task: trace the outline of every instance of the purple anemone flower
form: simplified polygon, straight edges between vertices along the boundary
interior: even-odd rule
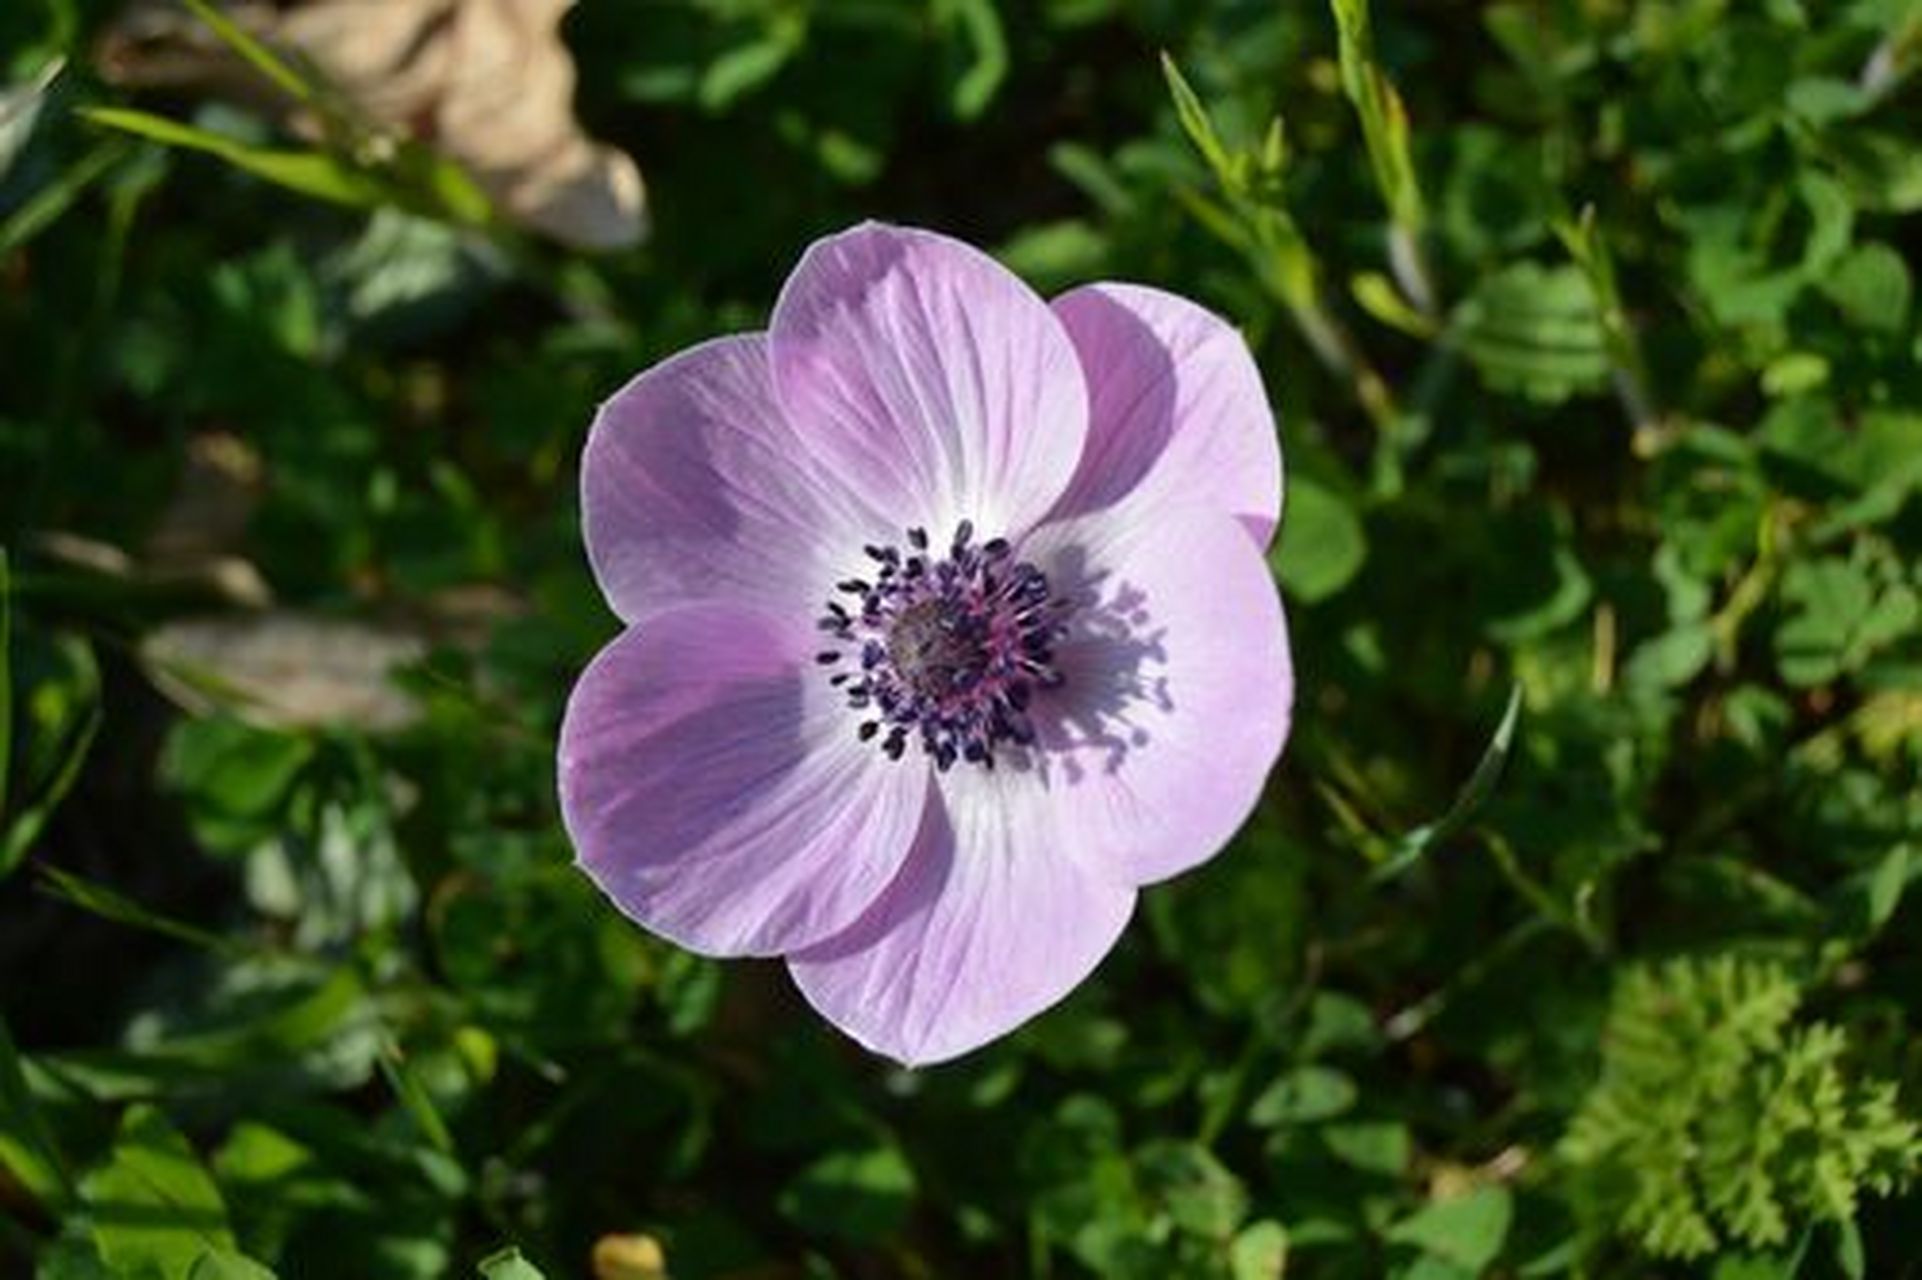
[[[1249,816],[1288,733],[1293,680],[1282,607],[1262,554],[1280,519],[1281,461],[1273,415],[1246,345],[1227,323],[1185,299],[1145,287],[1098,283],[1046,302],[982,252],[935,233],[870,223],[814,243],[783,287],[769,331],[706,341],[641,373],[602,407],[584,450],[584,531],[596,579],[626,628],[586,669],[568,703],[559,749],[562,814],[584,869],[621,910],[651,931],[707,956],[782,956],[805,999],[862,1045],[911,1065],[946,1060],[1003,1035],[1066,996],[1116,943],[1140,888],[1210,859]]]

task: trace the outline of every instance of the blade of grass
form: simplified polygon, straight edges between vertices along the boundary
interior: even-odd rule
[[[1402,98],[1377,61],[1368,0],[1330,0],[1337,26],[1341,79],[1345,93],[1357,113],[1376,183],[1390,214],[1389,257],[1394,276],[1416,309],[1431,317],[1438,313],[1437,299],[1421,245],[1427,214],[1412,159],[1408,116]]]
[[[1502,716],[1480,760],[1446,812],[1439,819],[1408,832],[1397,842],[1392,855],[1374,871],[1371,879],[1378,884],[1397,877],[1414,866],[1433,847],[1461,829],[1485,803],[1499,781],[1510,755],[1523,701],[1521,686],[1517,683],[1512,689]]]
[[[43,864],[38,868],[48,892],[68,903],[113,922],[157,933],[200,948],[222,954],[243,953],[246,949],[228,939],[196,926],[158,914],[115,890],[54,866]]]
[[[220,40],[282,90],[303,104],[312,104],[317,98],[317,92],[311,83],[284,60],[236,23],[221,8],[207,0],[183,0],[186,5]]]
[[[390,1038],[386,1038],[377,1060],[380,1071],[416,1125],[435,1148],[445,1154],[455,1155],[455,1144],[451,1133],[429,1094],[416,1075],[408,1066],[398,1045]]]
[[[4,880],[21,862],[58,806],[76,782],[100,727],[102,715],[96,704],[80,728],[74,734],[57,770],[40,793],[27,803],[9,825],[0,828],[0,880]]]
[[[100,107],[84,109],[80,114],[92,123],[170,146],[213,155],[242,170],[300,194],[356,208],[372,208],[388,201],[390,192],[378,181],[323,152],[254,148],[218,134],[151,113],[122,108]]]
[[[0,257],[4,257],[27,243],[65,214],[85,191],[127,155],[130,149],[123,140],[111,140],[89,151],[0,223]]]
[[[0,546],[0,818],[7,812],[8,784],[13,726],[12,711],[12,686],[10,656],[12,591],[9,559],[6,548]]]

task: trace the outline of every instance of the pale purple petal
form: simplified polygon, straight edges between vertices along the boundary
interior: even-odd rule
[[[584,529],[591,565],[612,608],[628,623],[695,601],[723,599],[799,614],[817,608],[861,535],[845,531],[862,522],[842,486],[812,466],[773,397],[764,335],[720,338],[689,349],[641,373],[603,406],[591,431],[582,462]]]
[[[1054,516],[1084,515],[1131,499],[1147,519],[1161,502],[1201,503],[1240,517],[1262,547],[1271,539],[1281,513],[1282,465],[1274,415],[1244,338],[1229,323],[1184,298],[1148,287],[1123,284],[1096,284],[1073,290],[1051,304],[1077,349],[1091,390],[1088,444],[1075,475]]]
[[[1087,977],[1117,939],[1132,911],[1135,892],[1089,868],[1040,832],[1023,830],[994,805],[929,803],[915,847],[899,878],[865,916],[844,934],[789,957],[789,968],[802,993],[817,1010],[864,1046],[910,1065],[925,1065],[953,1058],[1007,1033],[1056,1003]]]
[[[1046,841],[1071,846],[1077,857],[1125,884],[1148,884],[1195,866],[1217,853],[1249,817],[1288,734],[1294,681],[1281,603],[1262,555],[1240,522],[1228,515],[1158,506],[1152,520],[1142,519],[1128,503],[1095,516],[1042,527],[1022,549],[1064,593],[1080,601],[1056,658],[1066,683],[1034,703],[1035,748],[1016,753],[988,779],[950,775],[941,788],[993,786],[1011,821]]]
[[[817,458],[844,477],[875,509],[894,514],[896,525],[925,525],[940,539],[965,517],[988,536],[1021,534],[1049,510],[1074,472],[1086,434],[1087,394],[1080,363],[1061,325],[1043,301],[1007,270],[971,246],[928,232],[868,224],[814,243],[790,277],[776,306],[770,333],[774,382],[780,399]]]
[[[708,604],[658,615],[613,641],[588,668],[571,696],[561,734],[560,785],[563,817],[584,869],[627,914],[653,931],[696,951],[711,955],[775,954],[807,945],[847,928],[894,879],[914,839],[928,789],[926,768],[891,762],[855,739],[852,722],[806,654],[807,634],[740,607]]]

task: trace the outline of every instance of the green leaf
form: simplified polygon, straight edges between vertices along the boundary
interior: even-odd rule
[[[973,49],[974,60],[954,87],[951,101],[957,117],[971,121],[984,111],[1007,76],[1010,64],[1005,29],[994,0],[946,0],[947,9],[958,21]]]
[[[1775,631],[1776,658],[1784,680],[1797,685],[1819,685],[1860,669],[1876,652],[1903,637],[1922,615],[1922,602],[1912,587],[1899,583],[1879,591],[1868,563],[1832,558],[1795,562],[1784,572],[1780,586],[1781,599],[1797,608]]]
[[[1337,26],[1341,78],[1344,92],[1357,112],[1375,180],[1394,222],[1410,230],[1418,229],[1423,219],[1423,203],[1412,160],[1407,112],[1398,93],[1376,62],[1368,0],[1330,0]]]
[[[1318,1131],[1332,1154],[1342,1162],[1363,1171],[1397,1179],[1405,1172],[1411,1155],[1412,1145],[1408,1128],[1401,1123],[1388,1121],[1353,1121],[1327,1125]]]
[[[1303,1058],[1314,1058],[1331,1051],[1372,1052],[1380,1048],[1383,1036],[1373,1013],[1365,1003],[1340,991],[1317,991],[1309,1004],[1307,1022],[1296,1049]]]
[[[1868,1273],[1864,1245],[1859,1228],[1853,1218],[1836,1223],[1835,1259],[1837,1266],[1848,1280],[1863,1280]]]
[[[1705,622],[1688,622],[1670,629],[1642,644],[1631,655],[1624,669],[1624,680],[1632,686],[1662,689],[1674,689],[1688,684],[1706,667],[1714,651],[1715,638],[1712,626]]]
[[[1134,1164],[1142,1191],[1176,1229],[1205,1239],[1225,1241],[1230,1238],[1247,1212],[1248,1196],[1239,1179],[1208,1150],[1197,1143],[1165,1139],[1145,1145],[1134,1156]]]
[[[1262,1092],[1250,1106],[1249,1119],[1252,1124],[1265,1127],[1283,1124],[1317,1122],[1343,1114],[1355,1104],[1358,1092],[1352,1080],[1343,1072],[1325,1066],[1306,1065],[1287,1072]]]
[[[1160,57],[1163,74],[1174,105],[1180,126],[1215,174],[1225,185],[1232,186],[1233,167],[1229,154],[1221,141],[1205,106],[1190,85],[1171,56],[1164,51]]]
[[[74,1195],[72,1180],[30,1093],[19,1054],[4,1020],[0,1020],[0,1168],[10,1173],[29,1194],[49,1208],[62,1209]]]
[[[1871,932],[1879,931],[1895,914],[1908,885],[1912,861],[1909,845],[1897,844],[1884,856],[1871,875],[1868,884],[1868,924]]]
[[[1544,403],[1559,403],[1576,394],[1596,391],[1605,384],[1610,368],[1607,336],[1591,283],[1576,265],[1548,268],[1521,262],[1485,278],[1455,311],[1452,324],[1457,342],[1490,388]]]
[[[1874,105],[1875,96],[1853,82],[1826,76],[1814,76],[1798,80],[1789,86],[1786,97],[1788,107],[1810,123],[1820,125],[1860,115]]]
[[[731,49],[710,64],[700,82],[699,96],[701,105],[711,111],[721,111],[773,78],[799,50],[795,39],[774,35]]]
[[[106,1263],[127,1274],[155,1273],[162,1280],[188,1280],[203,1253],[236,1249],[219,1189],[186,1141],[158,1109],[142,1103],[126,1110],[108,1162],[85,1177],[81,1189],[95,1243]]]
[[[913,1170],[895,1147],[879,1146],[829,1154],[804,1169],[781,1192],[777,1203],[784,1216],[812,1234],[863,1243],[874,1243],[896,1234],[905,1223],[917,1188]]]
[[[1513,1216],[1512,1195],[1503,1187],[1486,1185],[1459,1196],[1432,1202],[1413,1215],[1389,1228],[1386,1238],[1399,1243],[1409,1244],[1477,1274],[1498,1257],[1505,1242]]]
[[[486,1280],[545,1280],[543,1273],[526,1260],[517,1247],[507,1247],[483,1259],[478,1265],[479,1274]]]
[[[1582,1194],[1582,1214],[1660,1257],[1683,1259],[1747,1250],[1776,1250],[1817,1222],[1849,1220],[1865,1195],[1892,1193],[1909,1178],[1922,1154],[1922,1131],[1897,1108],[1893,1083],[1858,1080],[1844,1069],[1851,1045],[1841,1027],[1797,1020],[1800,987],[1785,967],[1724,953],[1630,969],[1619,979],[1603,1032],[1601,1072],[1557,1148]]]
[[[101,1258],[90,1237],[70,1231],[57,1237],[39,1252],[33,1274],[36,1280],[129,1280],[125,1273],[109,1267]],[[150,1272],[137,1280],[152,1280]]]
[[[1083,220],[1073,219],[1031,225],[1003,244],[994,254],[1013,271],[1040,289],[1065,288],[1077,281],[1099,277],[1109,249],[1109,241],[1103,233]]]
[[[217,716],[180,722],[169,737],[161,761],[162,776],[170,786],[184,792],[196,808],[221,817],[258,818],[271,817],[317,752],[314,740],[306,735],[257,728],[230,717]]]
[[[1288,1233],[1280,1223],[1265,1219],[1249,1225],[1237,1235],[1230,1250],[1230,1269],[1233,1280],[1281,1280],[1285,1272],[1288,1255]]]
[[[265,1266],[239,1253],[227,1250],[213,1250],[204,1253],[196,1260],[188,1274],[188,1280],[275,1280],[274,1272]]]
[[[1409,336],[1426,340],[1435,337],[1438,332],[1438,323],[1409,304],[1391,280],[1380,272],[1362,272],[1350,278],[1350,292],[1362,309],[1379,322]]]
[[[1802,169],[1797,186],[1811,219],[1811,227],[1804,249],[1802,269],[1813,275],[1828,271],[1849,248],[1854,231],[1855,207],[1844,187],[1817,169]]]
[[[149,113],[123,108],[98,107],[82,109],[79,114],[93,123],[170,146],[212,155],[256,177],[303,195],[356,208],[371,209],[389,201],[391,193],[383,183],[324,152],[256,148],[216,133]]]
[[[1368,554],[1365,529],[1351,504],[1341,494],[1298,472],[1289,477],[1287,499],[1279,538],[1269,562],[1290,597],[1310,605],[1337,594],[1360,573]]]
[[[248,1001],[243,1012],[206,1029],[172,1035],[132,1049],[80,1049],[42,1055],[50,1068],[106,1100],[150,1096],[157,1087],[248,1077],[276,1077],[304,1071],[335,1082],[358,1084],[374,1074],[373,1059],[378,1050],[366,991],[352,966],[340,966],[315,986],[306,966],[272,961],[299,974],[298,986],[283,978],[271,988],[267,977],[251,976],[246,980],[266,989]],[[245,964],[257,970],[271,963],[252,959]],[[229,973],[247,971],[230,963]]]
[[[1821,281],[1821,289],[1849,321],[1865,329],[1886,333],[1899,332],[1908,320],[1913,289],[1909,269],[1903,255],[1885,243],[1873,242],[1855,246]]]
[[[1791,350],[1775,358],[1764,367],[1761,380],[1764,391],[1772,397],[1779,398],[1793,397],[1818,389],[1829,381],[1832,370],[1831,361],[1816,353]]]

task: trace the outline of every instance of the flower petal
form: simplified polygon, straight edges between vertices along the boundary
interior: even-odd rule
[[[1132,498],[1146,511],[1153,499],[1205,502],[1239,517],[1264,548],[1280,520],[1282,463],[1275,421],[1258,371],[1240,333],[1220,317],[1176,295],[1132,284],[1096,284],[1073,290],[1051,304],[1074,342],[1091,391],[1088,444],[1068,491],[1053,513],[1057,517],[1087,514]]]
[[[896,524],[924,524],[940,539],[965,517],[990,536],[1023,533],[1048,511],[1072,476],[1086,436],[1087,392],[1073,348],[1048,306],[1007,270],[971,246],[925,231],[868,224],[814,243],[788,280],[775,309],[770,335],[776,392],[816,455]]]
[[[910,1065],[926,1065],[955,1057],[1009,1032],[1059,1001],[1086,977],[1117,940],[1131,913],[1136,894],[1046,843],[1049,833],[1025,831],[992,806],[948,807],[937,801],[927,804],[915,846],[898,879],[862,918],[843,934],[789,957],[789,969],[803,995],[823,1015],[868,1048]]]
[[[860,547],[859,535],[835,536],[859,520],[843,490],[808,462],[773,394],[764,335],[720,338],[689,349],[639,374],[603,406],[591,430],[583,458],[582,487],[585,539],[596,576],[615,613],[630,625],[651,614],[700,600],[727,599],[812,617],[841,566],[833,556]]]
[[[1125,884],[1152,884],[1208,860],[1226,844],[1251,814],[1288,734],[1294,681],[1282,605],[1261,553],[1239,521],[1225,515],[1159,505],[1150,520],[1130,502],[1083,519],[1042,526],[1021,550],[1077,605],[1055,657],[1065,683],[1035,700],[1032,716],[1037,742],[990,776],[1014,822],[1072,849],[1077,857]],[[956,772],[940,780],[943,791],[991,784]]]
[[[914,839],[927,793],[927,769],[889,762],[856,739],[853,723],[805,652],[805,636],[744,608],[709,604],[664,613],[615,639],[591,664],[570,698],[561,733],[560,786],[563,817],[584,869],[623,911],[654,932],[706,955],[774,954],[810,944],[848,927],[892,882]]]

